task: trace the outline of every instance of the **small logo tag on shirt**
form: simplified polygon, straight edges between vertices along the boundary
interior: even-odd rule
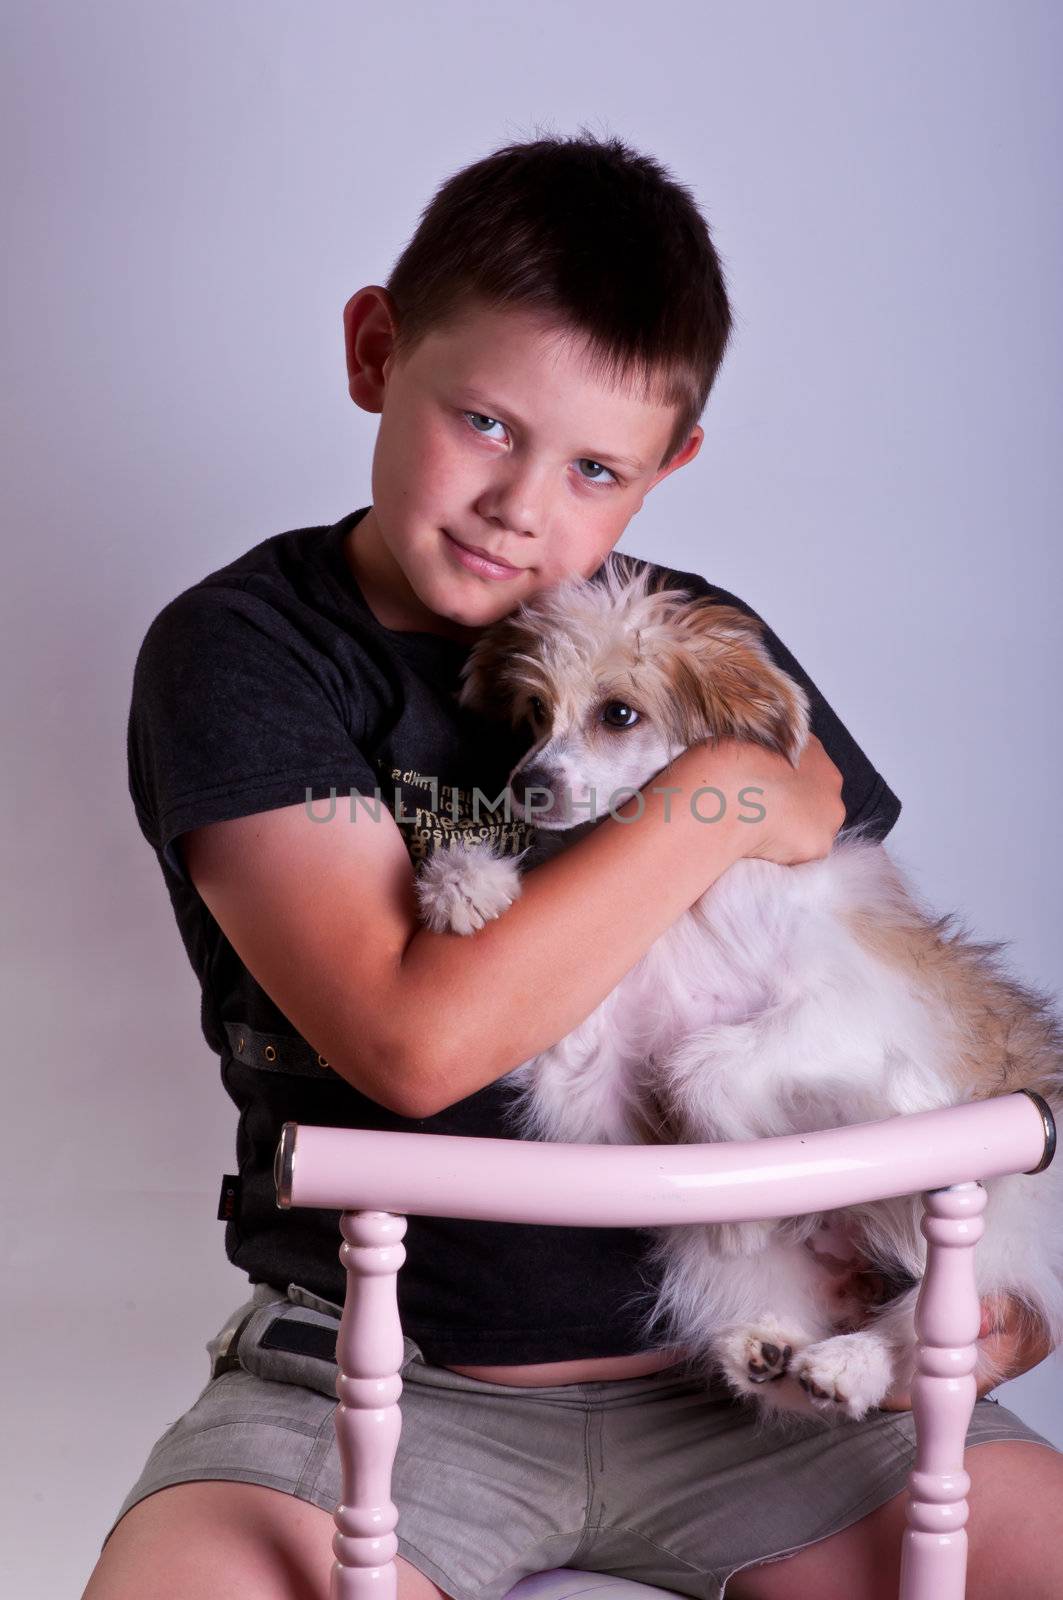
[[[239,1205],[241,1189],[241,1179],[239,1175],[225,1174],[222,1180],[217,1214],[218,1220],[225,1221],[233,1220]]]

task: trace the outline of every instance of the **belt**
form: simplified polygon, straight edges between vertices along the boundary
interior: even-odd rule
[[[212,1378],[239,1367],[239,1362],[236,1354],[239,1341],[252,1316],[260,1309],[256,1306],[246,1314],[233,1331],[222,1349],[215,1355],[211,1371]]]
[[[276,1350],[315,1357],[337,1365],[338,1315],[336,1332],[324,1326],[281,1314],[268,1327],[259,1341],[259,1348]],[[246,1317],[237,1331],[224,1360],[238,1366],[235,1355],[240,1336],[250,1319]],[[416,1359],[424,1360],[419,1344],[413,1342]],[[411,1341],[403,1339],[408,1350]]]
[[[244,1022],[228,1022],[223,1023],[234,1058],[258,1069],[320,1078],[331,1071],[328,1060],[299,1035],[271,1033],[253,1029]]]
[[[335,1363],[339,1320],[343,1308],[294,1283],[289,1286],[285,1298],[274,1301],[280,1309],[259,1340],[260,1347],[313,1356]],[[238,1350],[240,1341],[252,1319],[261,1309],[261,1304],[254,1304],[244,1315],[215,1359],[212,1369],[212,1377],[239,1368]],[[308,1307],[336,1319],[336,1330],[287,1315],[288,1311],[301,1305]],[[268,1285],[262,1285],[262,1289],[268,1291]]]
[[[319,1324],[307,1322],[281,1315],[268,1327],[260,1342],[261,1347],[317,1357],[334,1364],[337,1360],[337,1345],[338,1327],[335,1333]]]

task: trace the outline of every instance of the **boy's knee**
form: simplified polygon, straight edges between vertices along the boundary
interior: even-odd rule
[[[1007,1593],[1022,1594],[1025,1600],[1049,1600],[1060,1592],[1058,1513],[1063,1511],[1063,1454],[1033,1441],[998,1440],[967,1450],[964,1464],[970,1477],[968,1535],[968,1600],[985,1600]]]
[[[290,1494],[260,1485],[214,1480],[175,1485],[152,1494],[131,1508],[112,1531],[86,1589],[82,1600],[170,1600],[256,1600],[329,1600],[334,1524],[332,1514]],[[397,1600],[450,1600],[435,1583],[404,1559],[397,1557]]]
[[[241,1600],[328,1600],[333,1524],[331,1515],[294,1496],[259,1485],[213,1480],[178,1484],[158,1491],[133,1506],[111,1532],[82,1600],[141,1600],[148,1594],[155,1600]]]

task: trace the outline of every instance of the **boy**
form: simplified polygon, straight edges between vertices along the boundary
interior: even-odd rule
[[[495,1081],[579,1024],[674,919],[742,854],[790,864],[825,856],[840,826],[867,822],[881,838],[899,814],[899,802],[780,641],[767,632],[772,653],[811,693],[816,734],[797,772],[766,752],[732,743],[686,751],[634,802],[526,878],[523,896],[502,918],[466,939],[418,928],[411,865],[450,834],[471,829],[470,789],[496,796],[531,734],[502,732],[454,706],[461,665],[481,629],[568,572],[593,577],[652,487],[698,453],[701,415],[732,326],[719,260],[692,199],[653,162],[618,143],[582,139],[509,147],[454,176],[437,194],[387,283],[355,293],[344,312],[352,399],[380,417],[370,505],[332,525],[274,536],[179,595],[152,623],[138,658],[130,720],[130,785],[140,825],[158,854],[187,950],[203,986],[203,1026],[239,1115],[239,1174],[226,1248],[256,1288],[210,1344],[211,1378],[197,1402],[160,1440],[124,1504],[86,1600],[142,1595],[268,1600],[327,1595],[337,1464],[333,1434],[335,1317],[343,1294],[334,1217],[275,1208],[271,1158],[284,1119],[506,1137]],[[758,1432],[747,1409],[686,1379],[680,1351],[641,1348],[638,1230],[527,1228],[410,1217],[399,1289],[406,1345],[397,1468],[400,1599],[498,1600],[523,1573],[554,1565],[598,1567],[699,1597],[734,1596],[895,1594],[899,1499],[911,1458],[911,1415],[879,1413],[863,1424]],[[1047,1593],[1033,1535],[1007,1516],[1063,1484],[1059,1456],[1014,1415],[982,1401],[969,1433],[976,1514],[971,1596],[989,1595],[997,1562],[1026,1597]],[[764,788],[764,823],[701,825],[685,797],[708,782],[733,798],[745,784]],[[687,587],[745,605],[690,573]]]

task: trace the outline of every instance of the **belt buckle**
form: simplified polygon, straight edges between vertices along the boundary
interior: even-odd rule
[[[293,1303],[339,1319],[343,1312],[343,1306],[327,1300],[315,1294],[299,1284],[289,1283],[287,1287],[287,1298]]]
[[[261,1307],[255,1306],[237,1323],[223,1333],[212,1362],[211,1377],[215,1378],[228,1371],[238,1369],[240,1365],[237,1352],[240,1338],[255,1313]]]

